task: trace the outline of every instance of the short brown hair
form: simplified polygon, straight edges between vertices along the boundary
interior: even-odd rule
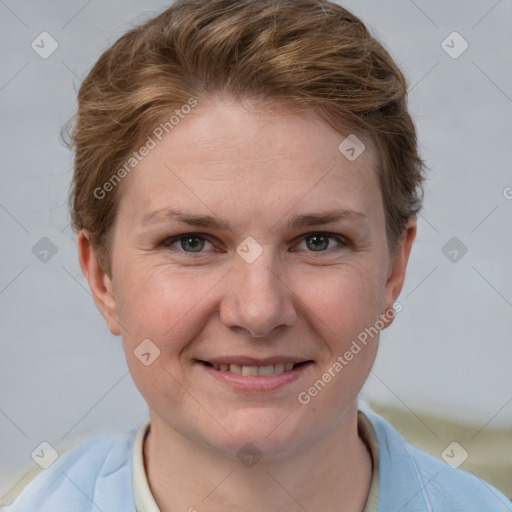
[[[392,253],[407,221],[419,212],[423,196],[422,184],[425,165],[419,156],[415,128],[407,108],[407,83],[403,75],[387,51],[369,32],[361,20],[336,3],[325,0],[178,0],[162,13],[127,32],[102,54],[81,85],[78,95],[78,110],[74,118],[70,145],[75,151],[74,174],[69,199],[73,230],[89,229],[91,243],[106,260],[106,268],[110,269],[110,236],[120,196],[120,187],[115,187],[99,200],[95,191],[109,180],[146,136],[177,108],[190,102],[190,97],[200,102],[218,93],[264,106],[272,102],[300,111],[313,111],[340,133],[349,131],[371,137],[378,159],[378,173],[385,210],[388,245]]]

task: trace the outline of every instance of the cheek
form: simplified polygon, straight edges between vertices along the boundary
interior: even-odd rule
[[[374,266],[346,266],[332,273],[329,279],[317,281],[317,285],[310,287],[308,293],[310,298],[309,305],[318,318],[317,329],[323,339],[326,356],[321,362],[321,371],[325,373],[325,378],[329,383],[324,398],[342,403],[348,395],[357,394],[369,374],[378,350],[379,332],[375,330],[375,325],[379,318],[382,291],[381,276]]]
[[[349,266],[332,273],[330,279],[318,280],[317,285],[308,288],[309,305],[317,317],[316,326],[326,350],[326,357],[321,360],[319,372],[319,380],[310,383],[311,387],[303,390],[305,400],[311,400],[318,412],[324,409],[326,414],[332,414],[333,418],[338,418],[338,412],[346,406],[348,399],[356,396],[366,380],[375,360],[378,348],[379,332],[374,328],[379,319],[382,289],[381,283],[382,279],[375,267],[366,266],[362,267]]]
[[[303,291],[297,295],[304,297],[307,305],[319,318],[330,338],[334,338],[342,341],[354,336],[362,329],[375,322],[379,315],[382,298],[382,279],[376,267],[369,265],[351,265],[347,264],[331,269],[323,275],[318,274],[310,280],[297,282],[295,287]]]
[[[149,268],[134,265],[131,269],[125,266],[119,276],[123,278],[119,291],[121,307],[118,315],[123,326],[122,339],[127,363],[134,382],[141,393],[152,407],[157,408],[171,400],[186,400],[185,392],[176,384],[183,381],[183,374],[180,365],[180,355],[186,346],[200,335],[205,315],[202,301],[213,285],[207,275],[201,276],[174,271],[164,266]],[[199,315],[203,320],[202,324],[199,320]]]
[[[120,262],[118,266],[116,293],[117,312],[131,343],[136,343],[145,338],[154,339],[158,345],[172,348],[171,340],[192,339],[195,328],[199,329],[203,318],[203,323],[216,307],[222,307],[222,296],[217,294],[215,290],[224,289],[220,283],[226,271],[208,271],[195,268],[181,268],[176,270],[168,265],[147,268],[134,262]],[[300,323],[306,321],[314,324],[313,329],[322,332],[325,339],[332,339],[334,343],[342,343],[355,336],[366,327],[374,323],[380,311],[382,287],[378,269],[367,257],[356,264],[344,264],[332,267],[310,267],[309,271],[291,272],[283,280],[291,291],[286,299],[294,302]]]
[[[177,271],[166,265],[147,267],[143,265],[133,264],[119,267],[119,281],[121,285],[116,291],[116,299],[120,306],[118,310],[119,319],[126,328],[122,338],[127,338],[128,344],[133,345],[145,338],[151,339],[160,347],[170,351],[178,351],[181,347],[171,342],[175,340],[185,340],[193,334],[189,331],[199,325],[194,321],[203,309],[205,299],[217,280],[211,274],[188,271],[181,269]]]

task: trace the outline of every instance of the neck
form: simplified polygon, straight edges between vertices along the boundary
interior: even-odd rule
[[[144,444],[144,459],[149,486],[161,512],[170,512],[175,510],[223,512],[244,510],[250,512],[293,510],[312,512],[330,510],[349,512],[360,512],[364,509],[371,481],[372,469],[372,460],[364,442],[359,437],[357,427],[357,406],[354,402],[335,426],[321,437],[290,453],[286,458],[267,460],[264,456],[252,467],[246,467],[239,461],[201,444],[169,427],[160,417],[151,411],[151,427]]]

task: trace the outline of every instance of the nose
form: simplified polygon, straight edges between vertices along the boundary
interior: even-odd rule
[[[283,281],[269,258],[265,258],[263,254],[255,261],[249,264],[241,258],[236,262],[227,283],[227,293],[220,306],[220,317],[223,324],[230,328],[241,328],[246,330],[254,337],[268,337],[279,327],[292,326],[297,317],[292,291]]]

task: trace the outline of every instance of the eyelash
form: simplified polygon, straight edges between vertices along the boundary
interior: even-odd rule
[[[175,236],[167,237],[156,245],[167,250],[174,242],[187,238],[198,238],[213,243],[208,237],[200,233],[183,233]],[[315,235],[321,235],[337,241],[341,247],[347,247],[351,245],[350,241],[343,236],[328,232],[311,232],[306,234],[302,235],[299,244],[304,240]],[[190,258],[197,258],[202,256],[205,252],[188,252],[180,249],[176,249],[181,253]],[[332,252],[332,249],[328,249],[321,251],[308,251],[314,256]]]

